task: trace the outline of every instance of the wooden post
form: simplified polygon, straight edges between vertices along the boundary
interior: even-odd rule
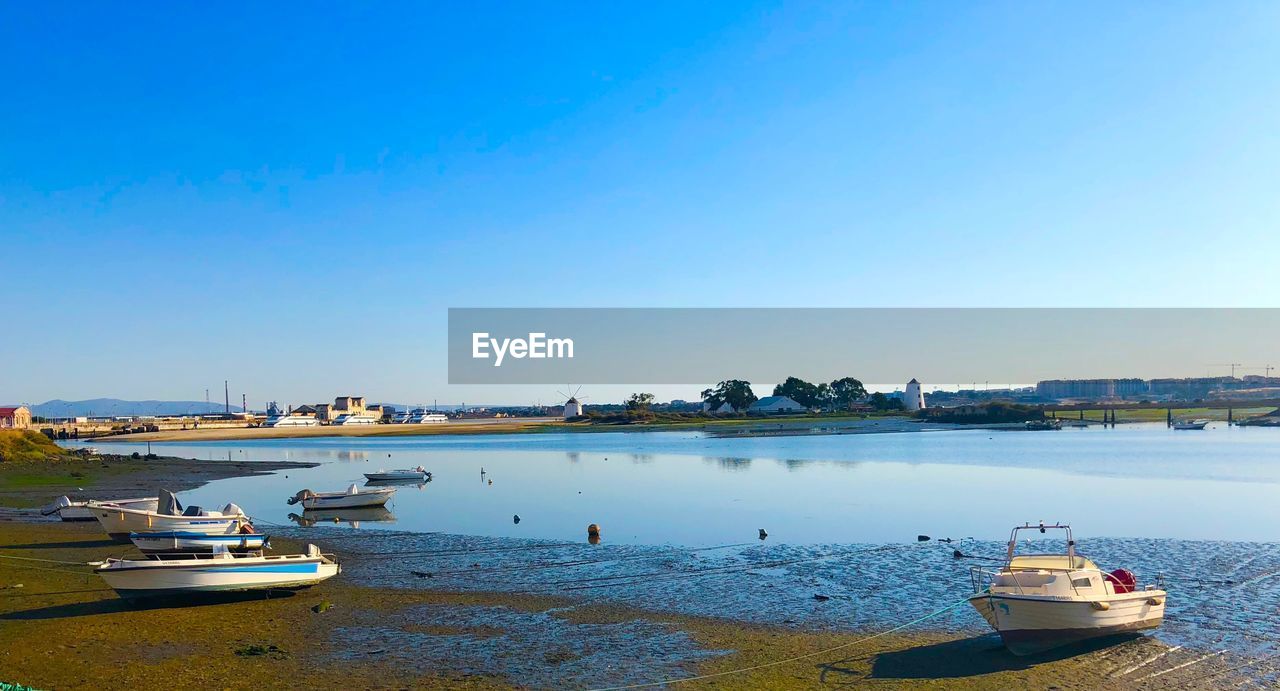
[[[1172,427],[1173,423],[1172,409],[1171,407],[1167,409],[1167,420],[1166,418],[1167,427]]]
[[[1233,421],[1233,409],[1230,407],[1228,407],[1228,420],[1229,426]]]

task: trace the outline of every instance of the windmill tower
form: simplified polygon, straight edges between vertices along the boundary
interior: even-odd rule
[[[926,408],[921,384],[917,379],[913,378],[906,385],[903,397],[904,408],[908,411],[916,411]]]
[[[571,386],[567,386],[569,393],[556,391],[562,396],[567,398],[563,411],[563,417],[567,420],[573,418],[582,416],[584,412],[583,400],[584,402],[588,397],[579,397],[581,386],[574,390]]]

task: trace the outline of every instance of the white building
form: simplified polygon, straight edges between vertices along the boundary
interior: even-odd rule
[[[799,413],[806,412],[806,408],[790,398],[783,396],[770,396],[758,400],[756,403],[752,404],[748,410],[748,414],[770,414]]]
[[[903,395],[903,401],[905,410],[910,411],[917,411],[925,408],[926,406],[921,384],[917,379],[913,378],[906,385]]]
[[[570,397],[566,402],[564,406],[564,418],[567,419],[577,417],[583,415],[583,408],[581,403],[574,397]]]

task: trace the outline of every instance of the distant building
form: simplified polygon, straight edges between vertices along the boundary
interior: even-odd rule
[[[9,429],[25,429],[30,427],[32,423],[32,416],[30,410],[24,406],[17,406],[13,407],[0,407],[0,428]]]
[[[917,379],[913,378],[907,384],[903,393],[903,399],[904,409],[908,411],[918,411],[926,408],[926,405],[921,384]]]
[[[1084,379],[1050,380],[1038,382],[1036,388],[1037,397],[1047,400],[1080,399],[1109,399],[1134,397],[1147,395],[1150,391],[1149,383],[1139,378],[1127,378],[1123,379]]]
[[[771,414],[799,413],[808,411],[805,407],[793,400],[785,396],[771,396],[760,399],[750,406],[747,412],[750,414],[760,414],[764,415]]]
[[[563,418],[568,419],[578,417],[583,415],[583,407],[576,397],[570,397],[566,402],[563,408]]]

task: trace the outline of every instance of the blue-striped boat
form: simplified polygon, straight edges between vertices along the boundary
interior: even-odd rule
[[[95,572],[121,596],[126,598],[232,592],[253,590],[296,589],[312,586],[340,572],[340,566],[328,555],[324,555],[313,545],[308,545],[305,554],[274,556],[247,555],[239,556],[223,551],[207,556],[185,559],[109,560],[95,563]]]
[[[270,547],[268,535],[255,533],[245,534],[237,533],[212,535],[187,531],[162,531],[158,532],[131,532],[129,538],[137,548],[148,555],[171,554],[208,554],[214,552],[215,548],[224,547],[231,552],[258,552]]]

